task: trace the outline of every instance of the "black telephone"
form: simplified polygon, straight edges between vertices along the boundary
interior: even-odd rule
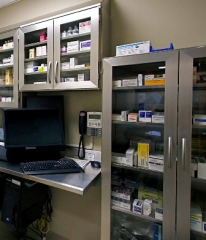
[[[79,159],[83,159],[85,158],[85,154],[84,139],[84,135],[86,134],[87,124],[87,112],[83,111],[80,111],[79,116],[79,130],[80,138],[78,151],[78,155]],[[81,144],[82,146],[82,155],[80,155],[80,154]]]

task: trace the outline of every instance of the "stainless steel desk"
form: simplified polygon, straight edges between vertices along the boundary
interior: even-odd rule
[[[71,192],[78,194],[83,195],[86,189],[88,188],[101,172],[101,169],[96,169],[92,168],[90,163],[86,166],[85,171],[84,173],[80,173],[58,174],[36,175],[27,175],[23,173],[21,169],[19,164],[8,162],[0,161],[0,172],[6,173],[11,175],[41,183],[50,186],[65,190]]]

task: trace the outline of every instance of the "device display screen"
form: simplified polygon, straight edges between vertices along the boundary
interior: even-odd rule
[[[4,129],[5,147],[31,147],[56,146],[60,146],[65,145],[65,141],[64,136],[62,125],[59,114],[58,109],[7,109],[3,111],[3,121]]]
[[[89,115],[89,119],[101,119],[101,116],[99,115]]]

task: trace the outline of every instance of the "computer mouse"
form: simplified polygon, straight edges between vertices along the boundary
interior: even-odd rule
[[[98,161],[91,161],[91,166],[94,168],[101,168],[101,163]]]

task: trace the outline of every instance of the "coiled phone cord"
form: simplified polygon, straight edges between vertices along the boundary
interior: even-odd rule
[[[80,138],[78,150],[78,155],[79,159],[84,159],[85,158],[85,154],[84,139],[84,135],[81,135]],[[80,151],[82,145],[82,155],[80,155]]]

